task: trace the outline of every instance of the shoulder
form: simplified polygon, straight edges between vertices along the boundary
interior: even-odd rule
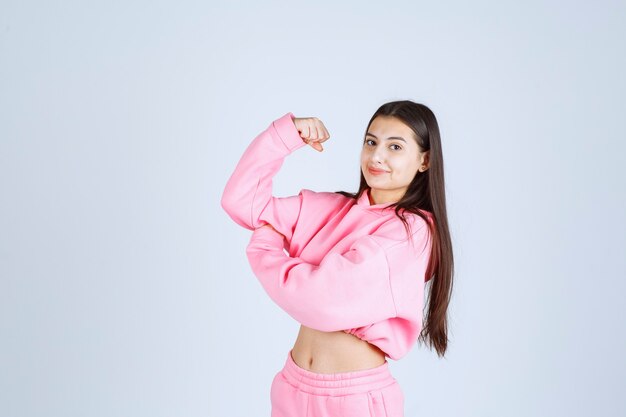
[[[370,235],[384,250],[400,250],[404,249],[411,251],[416,248],[420,248],[421,251],[430,238],[431,232],[429,224],[432,220],[432,215],[424,211],[424,218],[418,214],[410,212],[405,212],[401,214],[406,219],[406,225],[394,212]]]
[[[334,206],[342,205],[353,199],[351,199],[339,193],[327,191],[315,191],[308,189],[302,188],[299,193],[303,200],[308,202],[317,203]]]
[[[423,217],[416,213],[405,211],[400,211],[399,215],[405,219],[405,222],[393,212],[389,213],[388,217],[378,230],[381,233],[388,233],[391,235],[396,235],[401,229],[406,234],[405,223],[410,229],[412,235],[427,227],[432,218],[428,212],[424,212]]]
[[[321,228],[327,222],[343,211],[348,203],[349,198],[337,193],[325,191],[315,191],[307,188],[303,188],[299,191],[300,205],[300,216],[309,222],[308,228]]]

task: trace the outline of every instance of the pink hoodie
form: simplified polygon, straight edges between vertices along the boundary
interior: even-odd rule
[[[273,122],[253,140],[244,153],[227,183],[221,199],[221,206],[236,223],[253,232],[246,251],[252,270],[272,300],[302,325],[322,331],[344,331],[379,347],[388,357],[397,360],[405,356],[416,342],[422,327],[425,274],[431,250],[431,236],[426,222],[417,214],[405,213],[413,232],[409,240],[403,224],[387,203],[371,205],[368,188],[356,200],[333,192],[317,192],[302,188],[298,195],[286,197],[272,196],[272,178],[278,171],[287,155],[306,145],[293,123],[294,115],[290,112]],[[432,213],[423,211],[426,216],[432,221]],[[276,230],[261,226],[270,223]]]

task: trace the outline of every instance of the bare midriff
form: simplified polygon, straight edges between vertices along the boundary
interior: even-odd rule
[[[291,353],[292,358],[299,367],[317,373],[335,373],[369,369],[385,364],[385,353],[377,347],[351,334],[342,331],[324,332],[301,325],[298,336]]]

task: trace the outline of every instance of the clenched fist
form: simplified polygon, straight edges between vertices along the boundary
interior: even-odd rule
[[[316,117],[307,117],[305,118],[294,118],[293,123],[294,121],[295,126],[304,142],[320,152],[324,150],[321,144],[330,138],[330,134],[322,122]]]

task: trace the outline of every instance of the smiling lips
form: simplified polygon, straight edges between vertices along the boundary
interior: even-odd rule
[[[388,173],[387,171],[375,169],[370,167],[368,167],[368,170],[370,174],[375,175],[380,175]]]

